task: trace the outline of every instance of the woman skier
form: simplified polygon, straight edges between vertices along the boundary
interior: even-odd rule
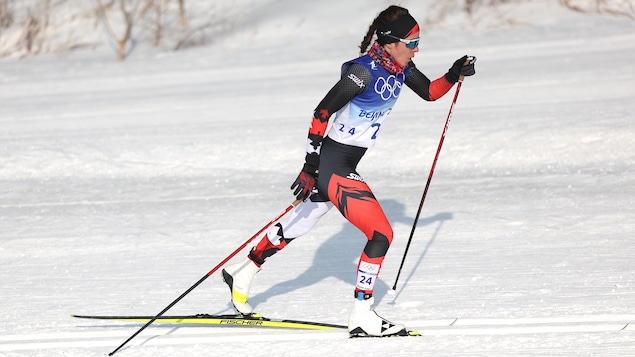
[[[416,21],[405,8],[390,5],[373,20],[360,46],[361,56],[343,64],[340,78],[318,105],[310,125],[304,166],[290,188],[301,202],[286,216],[271,228],[258,244],[253,247],[244,261],[227,267],[222,272],[222,278],[230,288],[232,302],[238,313],[249,314],[254,310],[248,303],[249,291],[253,279],[267,259],[285,247],[288,243],[310,231],[325,213],[335,206],[347,220],[364,233],[368,240],[359,258],[353,306],[348,322],[349,334],[353,336],[387,336],[407,333],[404,325],[393,323],[377,315],[373,309],[373,292],[384,258],[393,238],[392,228],[377,199],[356,168],[367,149],[372,147],[382,124],[392,110],[404,84],[426,101],[434,101],[446,94],[462,76],[474,75],[474,57],[464,56],[455,61],[447,73],[432,81],[416,68],[412,60],[418,50],[420,29]],[[327,127],[332,117],[332,124],[328,132]]]

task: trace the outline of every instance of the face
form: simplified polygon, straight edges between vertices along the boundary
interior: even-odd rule
[[[419,50],[417,46],[412,49],[408,48],[405,43],[401,42],[395,42],[384,45],[384,49],[402,66],[406,65],[414,58],[415,54]],[[417,32],[416,33],[406,38],[406,40],[417,39],[421,33]]]

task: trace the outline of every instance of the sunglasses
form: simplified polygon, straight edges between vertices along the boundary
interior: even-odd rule
[[[420,38],[413,39],[409,40],[400,38],[389,34],[384,34],[384,36],[390,37],[396,39],[405,44],[407,48],[412,49],[413,49],[419,45],[420,39]]]

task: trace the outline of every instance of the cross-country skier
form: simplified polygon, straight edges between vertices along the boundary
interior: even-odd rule
[[[350,336],[387,336],[404,332],[404,325],[392,323],[377,315],[373,309],[373,292],[384,258],[393,238],[392,228],[377,199],[356,168],[367,149],[372,147],[382,124],[392,110],[404,84],[426,101],[434,101],[446,94],[461,77],[473,75],[475,58],[464,56],[455,61],[447,73],[432,81],[416,68],[412,60],[418,50],[420,30],[416,21],[405,8],[390,5],[374,19],[360,46],[361,56],[343,64],[340,78],[315,109],[309,130],[305,162],[303,168],[291,187],[293,194],[303,201],[271,229],[249,253],[246,261],[226,267],[222,272],[223,280],[230,286],[232,303],[237,311],[243,314],[252,313],[253,309],[248,303],[249,291],[253,279],[267,259],[285,247],[288,243],[310,231],[324,214],[334,207],[351,223],[363,232],[368,240],[359,258],[353,306],[348,324]],[[329,120],[333,117],[330,131],[326,132]]]

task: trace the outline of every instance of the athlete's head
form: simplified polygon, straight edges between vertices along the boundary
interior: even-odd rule
[[[371,43],[372,38],[376,33],[379,44],[402,65],[406,65],[418,50],[418,42],[420,30],[417,22],[409,13],[407,9],[393,5],[380,12],[370,25],[367,33],[360,45],[361,54],[366,52]]]

